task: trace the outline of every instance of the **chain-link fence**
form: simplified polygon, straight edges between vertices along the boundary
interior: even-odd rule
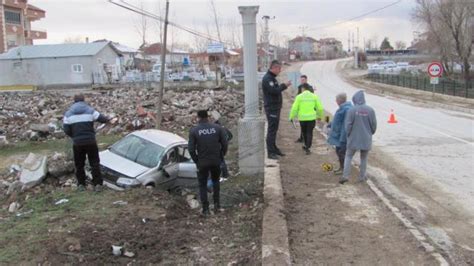
[[[436,93],[449,95],[467,98],[474,98],[474,81],[463,81],[445,78],[439,78],[439,84],[434,85],[430,83],[430,78],[422,76],[399,75],[385,74],[379,74],[374,73],[366,75],[366,78],[374,82],[376,82],[393,85],[410,88],[418,90],[427,91]]]

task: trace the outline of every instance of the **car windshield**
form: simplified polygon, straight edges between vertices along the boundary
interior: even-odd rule
[[[129,135],[113,145],[110,149],[111,152],[141,165],[149,168],[156,167],[160,161],[165,148],[161,146],[156,144],[134,135]]]

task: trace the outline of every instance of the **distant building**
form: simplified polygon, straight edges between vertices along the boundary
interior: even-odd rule
[[[141,55],[142,59],[150,60],[152,63],[161,63],[161,59],[162,45],[161,43],[155,43],[150,45],[140,47]],[[172,66],[182,66],[185,59],[189,60],[190,54],[189,52],[176,49],[168,50],[167,48],[166,53],[166,57],[165,61],[167,65]]]
[[[309,37],[305,36],[299,36],[289,41],[288,46],[289,53],[296,55],[296,59],[304,60],[308,60],[313,59],[315,55],[314,52],[314,43],[317,42],[314,38]]]
[[[342,42],[334,38],[323,38],[318,41],[318,54],[322,56],[325,59],[331,59],[338,58],[342,56],[343,56],[344,51],[343,50],[343,46]]]
[[[46,12],[39,8],[29,4],[27,0],[0,0],[0,53],[4,53],[9,49],[14,47],[33,44],[33,40],[38,39],[47,39],[47,32],[43,30],[32,29],[31,22],[44,18]]]
[[[109,42],[98,42],[96,43],[41,45],[23,46],[10,49],[7,53],[0,54],[0,86],[21,85],[33,85],[41,87],[76,87],[87,86],[93,84],[103,84],[118,81],[121,77],[121,53]]]

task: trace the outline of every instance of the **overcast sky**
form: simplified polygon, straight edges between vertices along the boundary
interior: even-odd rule
[[[305,34],[318,39],[324,37],[336,37],[342,41],[346,50],[347,46],[348,31],[352,31],[355,35],[359,26],[360,38],[360,44],[363,45],[363,40],[376,39],[379,45],[384,36],[389,37],[393,45],[397,41],[402,40],[409,45],[413,37],[413,31],[417,30],[416,26],[411,20],[412,11],[415,5],[415,0],[403,0],[395,5],[381,11],[366,16],[357,20],[346,23],[340,23],[397,1],[395,0],[314,0],[300,1],[262,0],[258,1],[234,0],[214,0],[220,20],[223,24],[227,25],[233,22],[240,27],[241,18],[237,8],[241,5],[260,5],[260,10],[256,18],[260,22],[263,15],[276,16],[270,23],[271,31],[281,39],[294,37],[302,34],[302,27],[306,28]],[[141,43],[141,38],[136,29],[138,17],[129,11],[120,8],[104,0],[29,0],[30,3],[46,10],[46,18],[33,23],[33,28],[42,29],[48,31],[48,39],[36,41],[37,44],[48,43],[62,43],[67,38],[87,37],[91,40],[102,39],[109,39],[133,47],[138,47]],[[189,27],[201,32],[209,30],[212,35],[217,36],[209,0],[170,0],[170,20],[178,24]],[[146,10],[157,14],[159,3],[163,9],[166,0],[125,0],[137,6],[142,1]],[[189,34],[173,29],[172,34],[176,42],[187,43],[192,46],[196,39]],[[151,43],[159,40],[156,24],[150,21],[147,42]],[[224,35],[229,33],[229,27],[223,26]]]

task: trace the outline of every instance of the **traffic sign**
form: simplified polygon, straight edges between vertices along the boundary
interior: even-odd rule
[[[443,68],[441,64],[442,63],[436,62],[432,62],[428,67],[428,73],[430,76],[431,77],[439,77],[441,76],[443,72]]]
[[[431,77],[430,82],[430,84],[436,85],[439,84],[439,77]]]

